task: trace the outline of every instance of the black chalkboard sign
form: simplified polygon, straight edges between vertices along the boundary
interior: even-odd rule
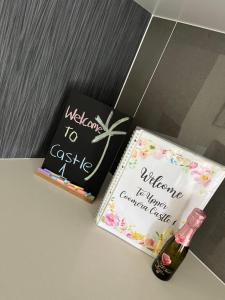
[[[131,120],[130,118],[106,105],[86,96],[78,94],[76,91],[72,91],[66,102],[65,109],[42,167],[42,169],[46,169],[51,171],[74,184],[83,188],[94,196],[96,196],[104,180],[106,175],[110,168],[128,130]]]

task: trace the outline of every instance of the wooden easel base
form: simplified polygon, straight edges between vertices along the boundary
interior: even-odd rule
[[[64,178],[54,173],[47,169],[38,168],[35,174],[49,182],[61,188],[70,193],[83,200],[87,202],[92,203],[95,198],[94,196],[89,193],[88,193],[81,187],[74,185]]]

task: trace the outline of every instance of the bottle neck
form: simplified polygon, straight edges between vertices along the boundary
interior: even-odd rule
[[[190,243],[193,236],[198,228],[193,228],[187,223],[186,223],[176,232],[175,236],[175,240],[177,243],[182,245],[188,247]]]

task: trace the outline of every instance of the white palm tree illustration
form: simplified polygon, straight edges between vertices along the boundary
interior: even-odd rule
[[[112,124],[110,128],[109,129],[109,124],[111,119],[113,115],[113,111],[111,111],[107,119],[105,125],[103,122],[100,117],[101,116],[97,116],[95,119],[100,125],[104,131],[103,133],[95,137],[92,141],[92,143],[96,143],[105,138],[107,138],[107,142],[106,142],[104,150],[98,163],[92,173],[88,175],[85,179],[87,181],[91,178],[92,178],[99,168],[103,160],[107,150],[109,146],[110,141],[112,136],[117,135],[126,135],[126,132],[122,131],[113,131],[116,127],[120,125],[120,124],[129,120],[129,117],[125,117],[119,120]]]

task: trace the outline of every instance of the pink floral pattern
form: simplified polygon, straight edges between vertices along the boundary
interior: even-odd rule
[[[176,166],[182,167],[185,172],[190,172],[194,180],[204,188],[208,186],[211,182],[212,178],[215,174],[215,170],[210,170],[209,168],[205,168],[199,165],[199,163],[195,161],[191,161],[190,159],[186,158],[174,151],[170,149],[164,149],[145,138],[142,138],[137,141],[137,147],[133,152],[130,159],[129,164],[131,168],[135,167],[139,159],[144,160],[151,156],[157,160],[164,159],[168,160],[172,164]]]
[[[201,184],[205,187],[209,184],[212,178],[212,176],[211,171],[207,168],[200,168],[193,170],[191,173],[196,181],[200,184]]]
[[[162,259],[162,264],[165,266],[169,266],[171,263],[172,262],[170,256],[165,253],[163,253],[162,256],[161,261]]]
[[[118,216],[112,213],[107,213],[105,216],[105,223],[109,226],[114,227],[118,226],[119,222],[119,220]]]
[[[116,212],[115,200],[111,200],[108,206],[106,211],[102,217],[102,222],[106,224],[108,226],[112,228],[127,238],[128,238],[134,241],[138,244],[151,251],[155,254],[157,254],[160,252],[161,248],[164,243],[173,233],[172,231],[159,234],[157,231],[154,237],[149,237],[135,230],[135,226],[127,224],[127,223],[124,217],[120,217]]]

